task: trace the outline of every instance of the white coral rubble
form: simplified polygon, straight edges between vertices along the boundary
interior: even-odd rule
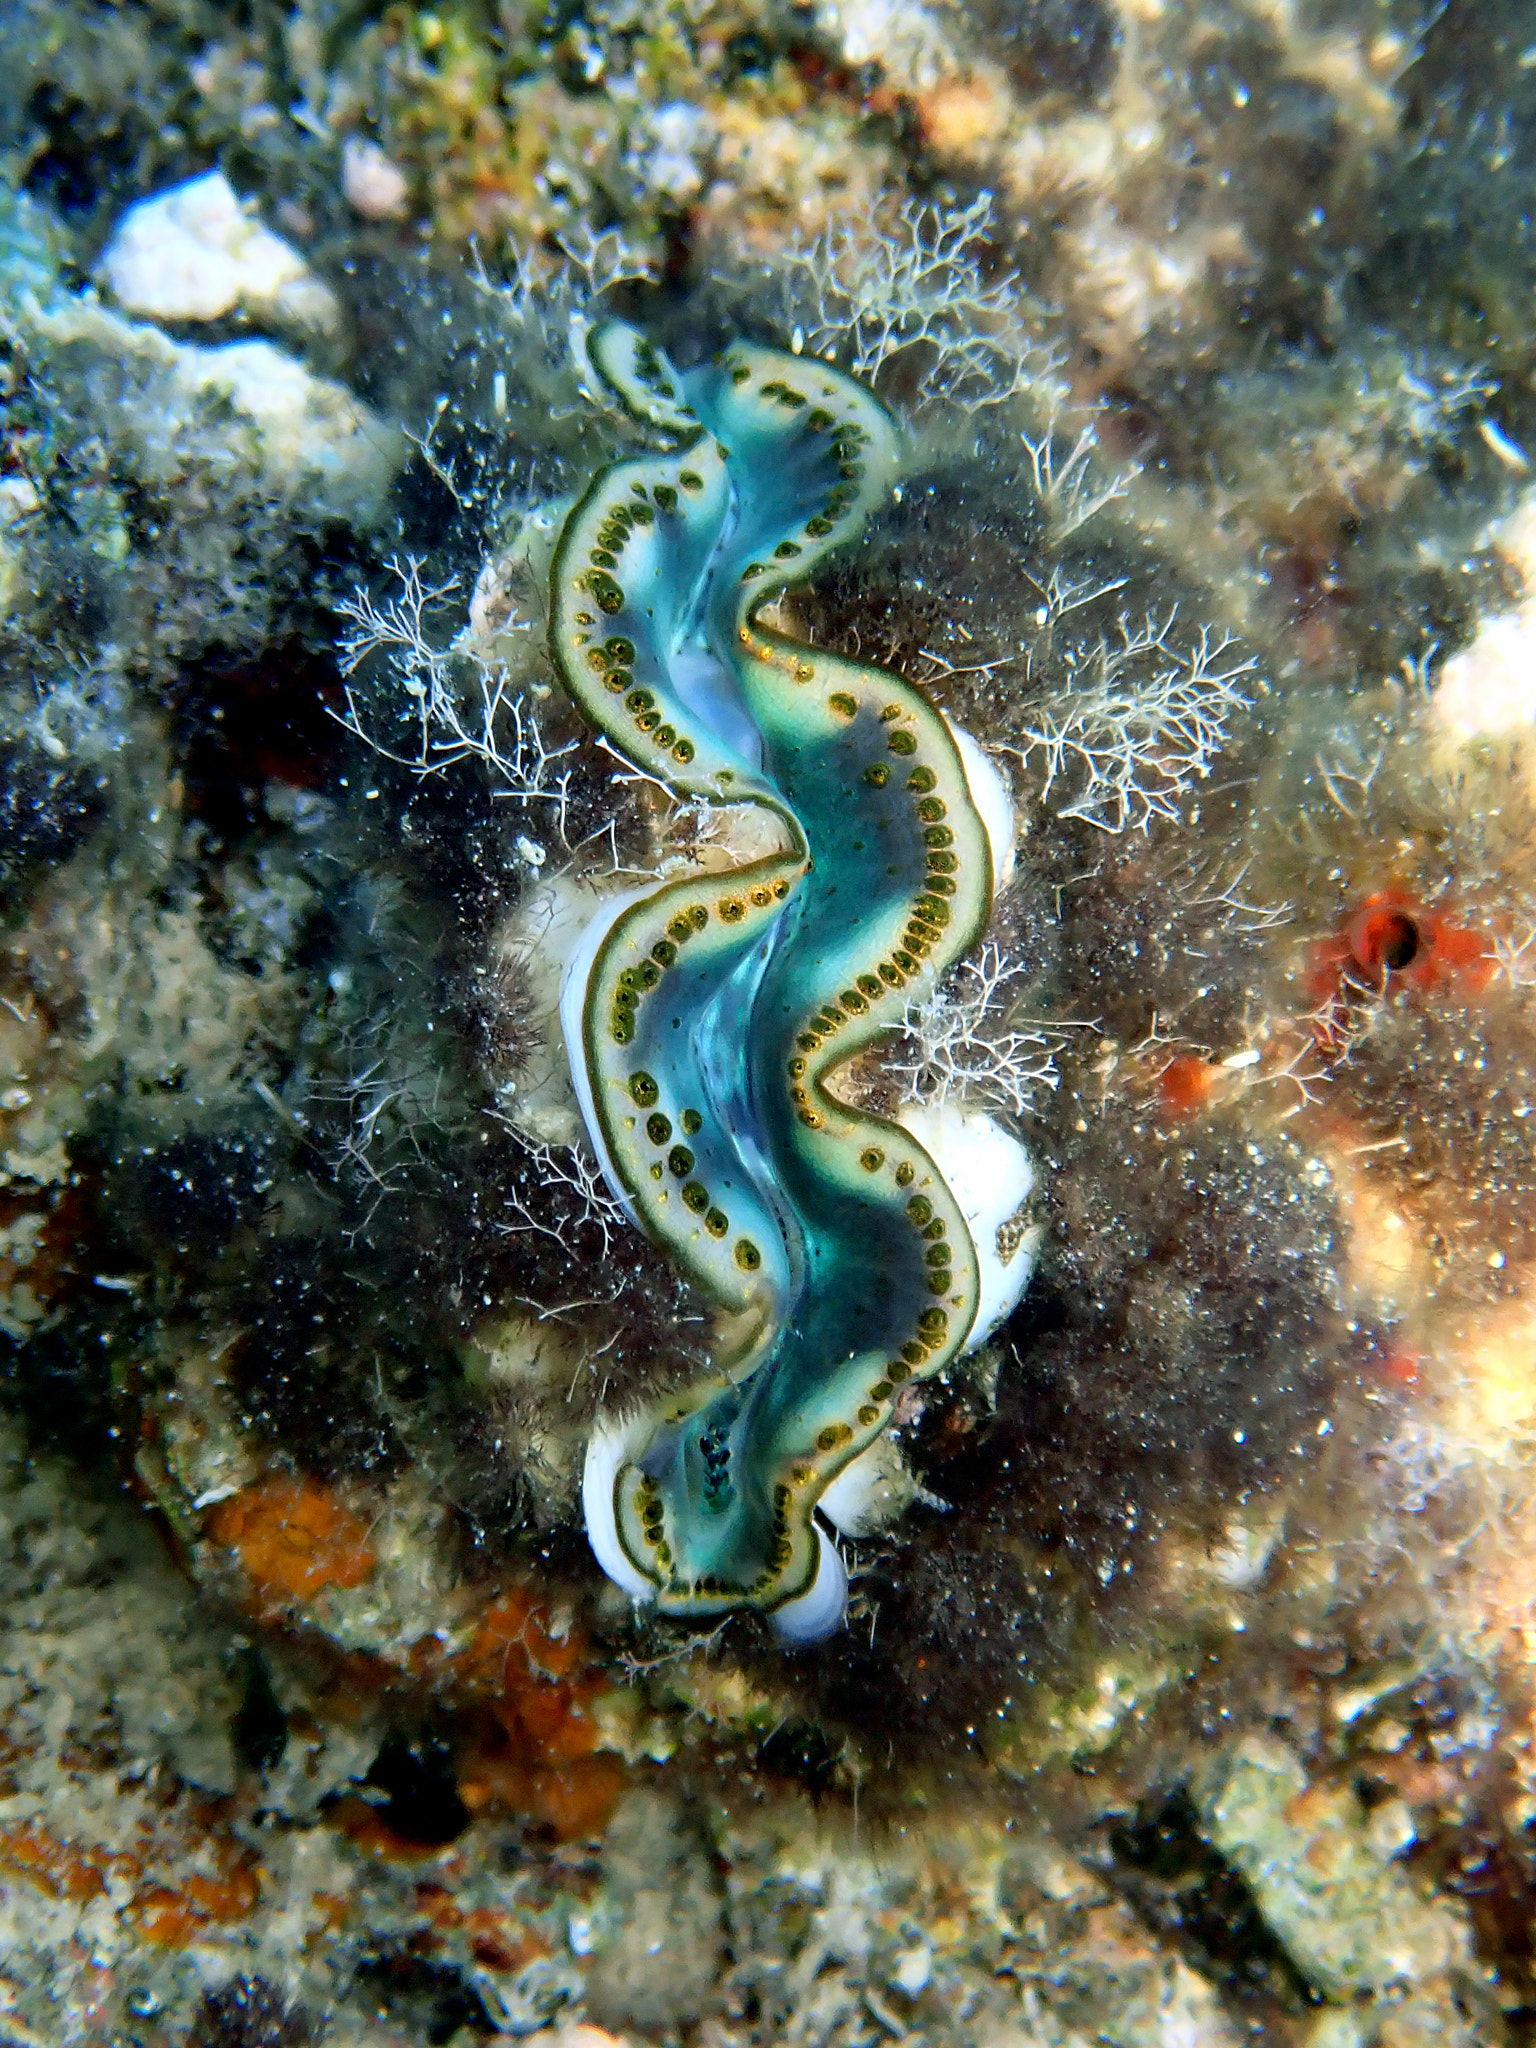
[[[1536,498],[1525,498],[1495,536],[1497,551],[1524,580],[1527,593],[1515,609],[1485,618],[1470,644],[1445,662],[1430,702],[1430,718],[1441,733],[1456,741],[1508,735],[1536,726]]]
[[[314,277],[302,256],[247,212],[223,172],[212,171],[137,203],[124,215],[100,258],[99,273],[124,311],[154,320],[208,321],[239,311],[322,332],[335,327],[339,309],[329,289]]]

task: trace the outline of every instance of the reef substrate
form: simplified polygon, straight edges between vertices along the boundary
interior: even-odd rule
[[[1322,2048],[1520,2044],[1532,2028],[1533,1355],[1536,527],[1530,24],[1520,5],[971,5],[295,8],[278,23],[219,7],[19,3],[0,23],[0,1896],[0,2039],[162,2048],[629,2043]],[[732,346],[869,390],[900,441],[892,492],[753,616],[767,644],[879,675],[979,742],[1015,809],[984,931],[835,1077],[850,1119],[992,1118],[1029,1151],[1035,1179],[1007,1222],[1031,1290],[969,1358],[888,1390],[890,1427],[842,1520],[847,1626],[797,1649],[750,1612],[692,1627],[631,1605],[589,1553],[579,1495],[593,1423],[681,1400],[752,1334],[627,1218],[589,1145],[559,1026],[560,966],[625,889],[723,896],[732,871],[783,852],[761,822],[602,742],[548,647],[550,564],[582,494],[676,447],[593,373],[590,337],[623,320],[691,376]]]

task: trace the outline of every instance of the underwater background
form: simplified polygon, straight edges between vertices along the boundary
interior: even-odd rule
[[[1536,2032],[1536,17],[1524,0],[358,0],[0,0],[0,2043],[5,2048],[480,2048],[480,2044],[959,2048],[1517,2048]],[[634,1225],[566,1052],[561,976],[621,900],[703,901],[783,850],[748,806],[691,785],[607,618],[590,674],[562,649],[559,565],[614,479],[665,479],[589,539],[613,564],[689,486],[660,362],[720,420],[718,357],[839,393],[826,504],[765,567],[745,625],[876,719],[880,689],[946,765],[921,856],[939,881],[878,1002],[830,1093],[859,1130],[995,1132],[988,1219],[954,1180],[922,1200],[1009,1279],[969,1353],[934,1334],[857,1409],[859,1488],[763,1538],[846,1574],[846,1607],[795,1638],[761,1596],[638,1604],[593,1556],[588,1443],[693,1401],[749,1349],[748,1300]],[[844,1227],[835,1297],[884,1310],[918,1284]],[[808,474],[753,443],[730,486],[747,506]],[[1012,823],[984,856],[964,777],[992,776]]]

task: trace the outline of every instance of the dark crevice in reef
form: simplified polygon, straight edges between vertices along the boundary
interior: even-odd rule
[[[40,745],[28,738],[0,743],[0,924],[19,916],[28,892],[77,851],[106,813],[105,778],[84,764],[51,759]]]
[[[117,1473],[122,1461],[121,1410],[108,1371],[114,1354],[131,1352],[152,1327],[149,1313],[120,1293],[113,1300],[95,1300],[30,1337],[24,1346],[0,1339],[0,1383],[7,1406],[22,1415],[31,1442],[65,1453],[89,1470]],[[94,1270],[100,1246],[93,1242],[82,1242]]]
[[[240,1974],[221,1987],[205,1992],[186,2039],[185,2048],[308,2048],[315,2039],[314,2023],[306,2010],[260,1976]]]
[[[389,1307],[378,1300],[375,1289],[341,1270],[343,1259],[323,1245],[278,1240],[266,1247],[261,1274],[244,1289],[242,1335],[228,1355],[226,1371],[246,1419],[280,1443],[301,1446],[305,1467],[327,1475],[368,1473],[383,1479],[399,1469],[407,1455],[389,1413],[385,1388],[398,1376],[409,1376],[416,1362],[393,1329]],[[358,1368],[371,1355],[372,1372]]]
[[[264,1776],[282,1762],[289,1740],[288,1719],[275,1693],[266,1659],[258,1646],[252,1645],[240,1653],[238,1665],[242,1695],[232,1729],[237,1755],[253,1770]]]
[[[272,830],[274,822],[261,801],[267,784],[278,783],[293,791],[317,792],[332,789],[343,756],[355,752],[336,717],[342,707],[342,691],[334,651],[317,649],[298,635],[253,655],[212,649],[183,674],[171,695],[176,715],[176,743],[188,792],[188,809],[209,836],[204,848],[208,858],[238,847],[250,834]]]
[[[1035,1673],[1046,1678],[1067,1668],[1079,1645],[1081,1624],[1069,1575],[1029,1570],[983,1535],[929,1510],[913,1510],[900,1542],[863,1565],[856,1588],[870,1611],[852,1614],[847,1636],[813,1665],[794,1670],[813,1713],[831,1731],[849,1737],[894,1784],[911,1768],[925,1778],[941,1758],[946,1770],[969,1759],[983,1761],[999,1716],[1021,1709],[1030,1698]],[[921,1731],[922,1754],[913,1751],[915,1731]]]
[[[1023,1504],[1036,1531],[1057,1538],[1102,1577],[1133,1562],[1147,1531],[1173,1509],[1196,1522],[1291,1470],[1297,1444],[1312,1434],[1329,1405],[1333,1367],[1346,1333],[1333,1303],[1331,1202],[1313,1192],[1278,1138],[1256,1159],[1216,1128],[1186,1140],[1141,1151],[1133,1132],[1119,1159],[1054,1176],[1046,1193],[1050,1235],[1044,1268],[1068,1308],[1068,1320],[1038,1338],[999,1382],[999,1420],[1019,1433],[1009,1452],[1008,1512]]]
[[[767,1775],[797,1784],[817,1800],[830,1792],[837,1782],[841,1750],[827,1730],[815,1721],[790,1719],[775,1728],[756,1751],[756,1767]]]
[[[195,1273],[217,1257],[238,1231],[258,1229],[267,1215],[277,1176],[276,1146],[255,1134],[190,1131],[157,1140],[125,1140],[113,1148],[102,1177],[104,1201],[110,1212],[122,1218],[122,1233],[145,1258],[170,1253],[180,1266]]]
[[[88,217],[113,199],[132,194],[137,180],[137,160],[145,137],[134,119],[107,120],[82,100],[72,96],[50,81],[37,86],[28,98],[27,114],[44,139],[44,146],[34,152],[26,180],[26,189],[67,216]]]
[[[393,2024],[409,2030],[409,2037],[439,2048],[467,2027],[475,2037],[483,2034],[487,2026],[483,2003],[463,1974],[457,1970],[401,1948],[386,1951],[363,1965],[358,1975]]]
[[[405,1842],[423,1847],[441,1847],[457,1838],[470,1825],[470,1815],[455,1787],[453,1747],[438,1733],[426,1729],[413,1734],[395,1733],[386,1739],[361,1782],[374,1795],[370,1802],[379,1820]]]
[[[1107,1852],[1094,1858],[1152,1931],[1170,1941],[1235,2004],[1250,2027],[1276,2024],[1284,2014],[1305,2010],[1321,2002],[1263,1918],[1257,1900],[1241,1875],[1203,1838],[1195,1808],[1182,1790],[1150,1795],[1131,1816],[1107,1830]]]

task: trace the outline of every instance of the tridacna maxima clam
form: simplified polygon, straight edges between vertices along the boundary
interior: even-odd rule
[[[609,322],[588,338],[593,371],[669,448],[605,467],[566,520],[552,567],[551,644],[559,672],[580,706],[625,759],[683,799],[760,807],[778,821],[779,848],[723,874],[697,872],[607,900],[568,967],[562,1021],[583,1113],[607,1178],[631,1215],[714,1303],[725,1331],[710,1379],[594,1435],[584,1478],[587,1527],[600,1562],[617,1583],[671,1615],[705,1617],[743,1604],[769,1611],[784,1638],[813,1641],[837,1627],[847,1594],[842,1559],[816,1513],[824,1494],[888,1425],[902,1390],[980,1340],[1019,1298],[1030,1262],[998,1252],[998,1230],[1029,1189],[1024,1149],[984,1117],[917,1110],[902,1124],[849,1105],[830,1086],[837,1069],[900,1023],[909,994],[927,988],[980,937],[1013,839],[1009,799],[985,756],[910,685],[885,670],[788,639],[758,621],[763,606],[855,534],[895,477],[895,424],[871,393],[822,363],[741,344],[683,375],[633,329]]]

